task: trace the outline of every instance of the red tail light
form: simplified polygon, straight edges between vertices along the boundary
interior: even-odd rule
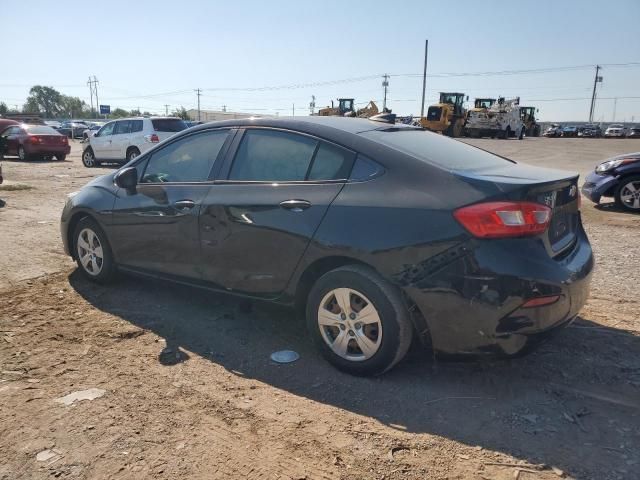
[[[66,144],[68,143],[67,137],[65,136],[61,136],[60,139],[61,143]]]
[[[153,134],[147,135],[146,134],[145,139],[149,142],[153,143],[157,143],[160,141],[158,135],[154,133]]]
[[[500,238],[538,235],[546,231],[551,217],[551,209],[545,205],[529,202],[487,202],[472,205],[458,209],[453,214],[456,219],[473,235],[480,238]]]
[[[35,135],[31,135],[30,138],[30,143],[35,144],[39,144],[43,142],[43,138]]]
[[[552,296],[547,296],[539,297],[526,301],[522,306],[522,308],[532,308],[549,305],[554,303],[561,297],[558,295],[554,295]]]

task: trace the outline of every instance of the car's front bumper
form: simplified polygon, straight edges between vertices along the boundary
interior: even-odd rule
[[[618,176],[611,174],[599,174],[594,171],[588,174],[581,189],[582,194],[594,203],[599,203],[602,196],[610,196],[618,181]]]
[[[594,262],[592,250],[584,230],[580,226],[573,248],[560,259],[551,259],[541,242],[512,240],[488,241],[471,241],[451,252],[444,252],[442,266],[434,265],[436,272],[424,275],[419,268],[412,270],[413,281],[404,286],[404,290],[417,306],[425,320],[432,346],[437,353],[451,355],[479,354],[514,355],[521,353],[574,319],[586,301]],[[554,304],[531,308],[521,308],[525,301],[542,296],[560,296]],[[430,258],[429,267],[434,260]]]

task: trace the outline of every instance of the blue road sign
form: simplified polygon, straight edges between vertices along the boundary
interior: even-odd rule
[[[100,114],[110,114],[110,105],[100,105]]]

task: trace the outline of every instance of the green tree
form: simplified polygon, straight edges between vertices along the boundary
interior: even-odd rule
[[[60,111],[62,108],[62,95],[58,91],[51,87],[36,85],[31,88],[26,102],[23,108],[23,112],[34,113],[42,113],[48,118],[52,118],[58,116]]]
[[[140,116],[141,114],[140,110],[138,109],[134,109],[130,111],[130,116]]]
[[[8,109],[7,105],[3,102],[0,102],[0,115],[5,115],[8,113]]]
[[[91,112],[87,104],[79,98],[63,95],[61,95],[59,114],[60,116],[72,118],[91,118]]]
[[[184,120],[189,120],[190,118],[186,109],[182,106],[179,108],[174,110],[171,114],[172,116],[180,118]]]
[[[115,108],[117,109],[112,110],[110,114],[109,113],[109,118],[114,119],[118,118],[122,118],[131,116],[129,112],[125,110],[120,108]]]

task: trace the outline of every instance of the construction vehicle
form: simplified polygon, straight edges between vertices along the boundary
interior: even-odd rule
[[[338,98],[338,107],[334,107],[334,103],[332,99],[331,107],[328,106],[318,111],[318,116],[342,116],[351,117],[368,118],[379,113],[379,110],[376,104],[372,99],[366,106],[360,109],[356,110],[353,98]],[[390,113],[389,109],[384,113]]]
[[[477,110],[486,110],[490,108],[494,103],[495,105],[496,99],[494,98],[476,98],[474,102],[474,108],[470,111]]]
[[[438,132],[451,137],[458,137],[462,134],[467,113],[464,105],[465,99],[468,100],[464,93],[457,93],[441,92],[438,104],[429,106],[426,117],[422,117],[419,122],[422,127],[431,131]]]
[[[496,103],[487,109],[474,110],[469,112],[465,126],[465,133],[472,137],[477,137],[488,136],[492,138],[497,137],[503,139],[517,136],[520,140],[524,136],[525,130],[520,114],[519,101],[519,97],[507,100],[503,97],[499,97]]]
[[[534,107],[524,107],[520,106],[520,116],[525,128],[525,135],[529,137],[539,137],[541,133],[541,126],[537,122],[535,114],[538,112],[538,109]]]

